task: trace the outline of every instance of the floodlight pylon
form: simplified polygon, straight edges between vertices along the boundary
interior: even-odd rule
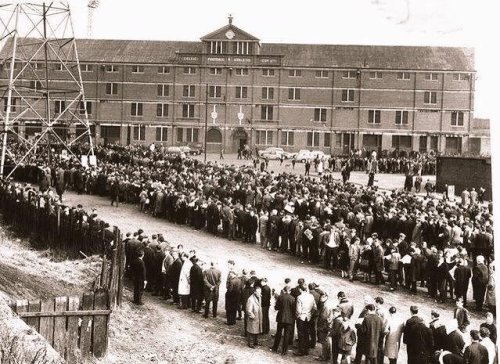
[[[26,162],[39,150],[41,145],[46,148],[50,160],[52,143],[59,144],[81,163],[80,157],[74,154],[73,147],[78,144],[86,144],[88,148],[88,155],[95,155],[88,110],[69,4],[61,2],[36,3],[22,2],[0,5],[0,66],[8,72],[7,82],[0,81],[0,100],[4,100],[4,107],[0,108],[2,141],[0,176],[4,175],[6,156],[12,163],[8,177],[21,164]],[[32,127],[30,122],[35,124],[36,133],[23,133]]]

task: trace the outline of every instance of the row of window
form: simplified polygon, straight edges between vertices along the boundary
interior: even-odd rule
[[[424,104],[437,104],[437,91],[424,91]],[[355,89],[342,89],[342,102],[354,102],[355,98]],[[235,86],[235,99],[243,99],[248,98],[248,86]],[[288,90],[288,100],[296,101],[301,100],[301,88],[291,87]],[[211,98],[222,98],[222,86],[209,86],[208,96]],[[162,97],[166,97],[170,96],[170,85],[166,84],[159,84],[157,87],[157,96]],[[267,100],[274,100],[274,87],[262,87],[262,99]],[[118,95],[118,83],[106,83],[106,95]],[[195,85],[183,85],[183,97],[195,97]],[[36,90],[37,81],[31,81],[35,84],[31,86]]]
[[[177,128],[176,141],[183,143],[194,143],[199,142],[199,128]],[[146,125],[136,125],[132,127],[132,136],[133,140],[138,141],[146,141]],[[155,140],[159,142],[168,142],[168,127],[164,126],[157,126],[155,132]]]
[[[342,78],[347,79],[355,79],[360,75],[360,71],[348,70],[342,72]],[[458,81],[470,81],[470,74],[464,73],[453,73],[453,80]],[[383,75],[389,72],[369,71],[369,79],[383,79]],[[272,68],[262,68],[262,76],[272,77],[276,75],[276,69]],[[315,70],[315,78],[329,78],[330,71],[326,70]],[[302,69],[288,69],[288,77],[302,77]],[[397,80],[411,80],[411,72],[397,72]],[[131,65],[131,72],[138,74],[144,73],[145,66],[141,65]],[[157,66],[157,73],[162,74],[168,74],[172,71],[170,66]],[[235,68],[235,74],[239,76],[245,76],[249,75],[249,68]],[[424,73],[424,79],[430,81],[437,81],[439,73]],[[119,71],[119,67],[115,65],[105,65],[104,70],[108,73],[115,73]],[[81,72],[93,72],[94,68],[92,64],[80,64]],[[208,72],[212,75],[221,75],[224,70],[220,67],[211,67]],[[183,68],[183,74],[196,74],[198,68],[187,66]],[[61,71],[65,69],[62,63],[54,63],[54,70]],[[37,62],[32,64],[34,69],[42,69],[45,63]],[[18,63],[15,63],[15,69],[18,69]],[[6,63],[7,70],[11,63]]]
[[[409,112],[404,110],[397,110],[395,114],[395,125],[408,125],[409,116]],[[270,105],[261,105],[261,120],[274,120],[274,106]],[[464,112],[460,111],[451,111],[451,126],[464,126]],[[381,124],[381,110],[368,110],[368,118],[367,122],[370,124]],[[195,104],[182,104],[182,117],[187,118],[195,118]],[[169,104],[159,102],[156,106],[156,117],[168,117],[169,113]],[[319,122],[326,122],[327,116],[327,108],[314,108],[314,121]],[[143,102],[131,102],[131,116],[143,116]],[[86,108],[83,102],[80,102],[79,109],[80,114],[84,114],[86,109],[88,116],[92,114],[92,103],[86,100]],[[54,111],[57,114],[64,112],[67,103],[63,100],[55,100]],[[11,112],[16,112],[17,106],[17,98],[11,98]],[[7,111],[7,99],[4,97],[4,111]]]

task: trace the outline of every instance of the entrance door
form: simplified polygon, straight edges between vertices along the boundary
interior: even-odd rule
[[[240,138],[239,141],[239,145],[240,149],[244,148],[245,145],[247,145],[247,139],[245,138]]]
[[[350,153],[350,151],[354,149],[354,134],[352,133],[343,133],[343,154],[347,154],[346,155]]]

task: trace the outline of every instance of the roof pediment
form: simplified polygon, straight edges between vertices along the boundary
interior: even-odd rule
[[[237,27],[230,23],[221,28],[218,29],[200,38],[203,41],[228,40],[249,41],[258,43],[259,39]]]

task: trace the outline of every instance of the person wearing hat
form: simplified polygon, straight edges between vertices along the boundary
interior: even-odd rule
[[[319,298],[318,306],[317,329],[317,340],[322,346],[321,356],[317,360],[324,361],[329,361],[331,358],[331,347],[330,342],[328,336],[333,322],[334,316],[334,306],[332,300],[330,300],[327,294],[323,293]]]

